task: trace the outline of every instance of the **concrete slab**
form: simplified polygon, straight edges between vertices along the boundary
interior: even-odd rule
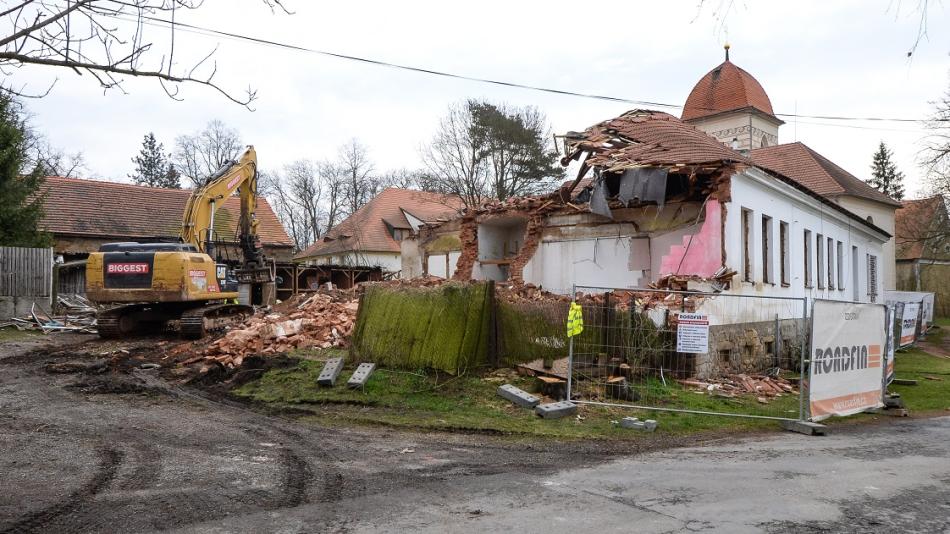
[[[539,416],[546,419],[557,419],[575,414],[577,410],[577,406],[575,403],[568,401],[561,401],[559,402],[545,404],[541,404],[535,407],[535,413]]]
[[[499,396],[521,407],[528,408],[533,408],[540,404],[540,398],[530,394],[510,384],[505,384],[498,388],[497,393]]]
[[[317,380],[317,384],[323,386],[333,386],[343,368],[343,358],[330,358],[325,364]]]
[[[347,382],[347,386],[354,389],[363,387],[370,376],[376,367],[375,363],[365,362],[367,363],[361,363],[353,373]]]
[[[808,421],[782,421],[781,424],[787,430],[807,435],[826,435],[828,432],[828,427],[821,424]]]
[[[657,427],[657,422],[654,420],[649,420],[641,421],[637,418],[633,417],[624,417],[620,422],[620,426],[624,428],[646,431],[647,432],[653,432]]]

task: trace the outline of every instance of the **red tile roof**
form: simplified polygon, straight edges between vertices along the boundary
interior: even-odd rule
[[[922,258],[926,257],[939,259],[946,256],[945,252],[932,250],[934,245],[947,240],[950,233],[950,224],[944,199],[939,194],[929,198],[913,200],[906,200],[901,203],[902,207],[895,212],[895,232],[896,258],[907,260]]]
[[[637,109],[629,111],[616,118],[607,120],[590,127],[582,133],[567,133],[568,142],[574,149],[592,152],[586,163],[610,171],[635,165],[692,165],[712,163],[735,162],[752,163],[745,156],[729,148],[715,138],[667,113],[650,110]]]
[[[164,189],[128,184],[59,177],[47,177],[43,190],[46,195],[44,206],[45,213],[41,225],[43,229],[54,234],[112,238],[119,240],[136,240],[173,239],[178,237],[182,222],[182,214],[192,190]],[[260,238],[265,246],[293,246],[292,241],[265,199],[259,198],[256,213]],[[236,240],[237,226],[240,213],[240,198],[231,196],[216,211],[215,226],[222,240]]]
[[[427,192],[395,188],[387,188],[374,198],[329,231],[326,236],[295,256],[296,259],[354,251],[373,252],[400,252],[400,243],[394,240],[387,226],[387,222],[396,228],[410,229],[411,227],[403,211],[425,222],[448,218],[460,211],[463,203],[456,197]]]
[[[755,149],[751,153],[751,158],[756,165],[788,176],[817,193],[830,197],[845,195],[855,196],[899,207],[900,203],[875,189],[802,143],[796,142]]]
[[[701,78],[690,93],[685,103],[681,118],[685,120],[694,119],[734,110],[753,108],[774,117],[773,109],[769,98],[760,83],[749,73],[727,60]]]

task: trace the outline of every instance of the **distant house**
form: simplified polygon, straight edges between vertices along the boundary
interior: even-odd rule
[[[425,224],[447,219],[457,214],[461,207],[461,201],[456,197],[427,192],[395,188],[387,188],[373,199],[333,228],[321,239],[293,258],[302,266],[313,267],[307,274],[307,285],[311,287],[327,282],[344,288],[351,287],[356,283],[369,280],[379,280],[388,276],[398,276],[401,270],[401,256],[400,241],[413,235]]]
[[[45,196],[43,218],[39,227],[53,235],[54,252],[66,262],[84,259],[103,244],[123,241],[136,242],[173,242],[178,240],[184,209],[192,191],[186,190],[154,188],[136,185],[92,180],[57,177],[47,177],[42,191]],[[294,249],[293,243],[265,199],[259,198],[256,215],[259,221],[258,231],[266,255],[279,263],[290,263]],[[225,200],[216,210],[215,229],[219,237],[218,250],[224,260],[238,261],[241,257],[237,234],[240,206],[240,198],[232,197]],[[82,292],[83,276],[78,268],[67,292]]]
[[[923,291],[935,293],[935,313],[939,316],[950,316],[950,218],[944,200],[939,194],[930,198],[903,201],[901,209],[897,210],[896,217],[897,289],[905,291]]]

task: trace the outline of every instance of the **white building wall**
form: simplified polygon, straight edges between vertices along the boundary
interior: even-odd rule
[[[895,236],[895,229],[896,207],[867,199],[850,196],[841,196],[835,199],[839,204],[863,218],[870,216],[876,226],[888,232],[891,236]],[[885,290],[896,290],[896,256],[895,237],[891,237],[883,246],[882,274]]]
[[[850,301],[856,297],[859,302],[869,302],[867,254],[878,257],[877,302],[883,302],[884,237],[870,230],[864,225],[792,187],[766,175],[757,169],[750,169],[732,176],[731,201],[727,205],[727,215],[725,233],[726,265],[738,273],[734,279],[732,292],[751,295],[803,297]],[[836,257],[833,269],[843,269],[845,288],[839,288],[836,274],[834,289],[818,287],[817,278],[820,274],[817,269],[817,245],[812,245],[811,263],[813,276],[812,287],[805,287],[805,253],[804,230],[810,230],[812,243],[821,233],[826,257],[823,271],[827,271],[827,238],[833,238],[836,250],[838,240],[843,244],[843,264],[839,266]],[[743,281],[742,208],[752,211],[752,235],[751,240],[752,282]],[[772,253],[767,261],[771,262],[774,282],[763,282],[762,215],[772,217]],[[789,223],[789,285],[782,285],[780,278],[781,248],[779,234],[780,225],[783,221]],[[852,262],[852,247],[857,247],[857,266]],[[856,294],[854,284],[855,277],[858,283]]]
[[[616,236],[567,239],[548,239],[541,242],[534,256],[525,266],[523,273],[524,281],[555,293],[570,294],[573,285],[613,288],[638,288],[649,282],[650,264],[650,240],[645,237]],[[603,225],[617,227],[630,225]]]
[[[311,265],[326,265],[362,267],[379,267],[385,272],[399,272],[402,268],[402,258],[400,252],[361,252],[357,253],[348,253],[319,256],[308,259],[307,263]]]

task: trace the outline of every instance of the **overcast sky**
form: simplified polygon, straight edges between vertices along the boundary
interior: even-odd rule
[[[910,60],[906,54],[915,41],[919,18],[914,0],[764,2],[707,0],[701,9],[698,1],[609,3],[484,1],[474,2],[324,2],[284,0],[294,14],[273,13],[259,0],[207,0],[201,10],[177,13],[180,21],[295,45],[474,76],[574,91],[681,105],[696,81],[723,60],[723,42],[731,43],[731,60],[757,78],[768,93],[776,113],[921,118],[931,114],[932,102],[947,90],[950,68],[950,6],[931,6],[928,35]],[[546,113],[555,132],[580,130],[636,106],[435,77],[219,37],[178,32],[176,40],[176,63],[186,67],[216,47],[217,82],[238,93],[249,85],[259,92],[252,113],[203,86],[181,86],[182,102],[169,99],[155,80],[127,79],[123,90],[102,91],[92,78],[57,69],[29,67],[13,72],[7,80],[39,90],[55,78],[59,80],[49,97],[27,102],[37,125],[57,147],[84,153],[88,177],[126,182],[144,133],[151,131],[170,149],[177,135],[196,131],[213,118],[239,129],[245,143],[256,145],[261,168],[272,169],[299,158],[333,158],[338,146],[354,136],[367,145],[378,170],[419,167],[419,148],[430,139],[448,105],[473,96],[516,105],[534,105]],[[872,155],[881,139],[891,146],[913,197],[920,186],[923,174],[915,163],[925,132],[917,123],[857,122],[785,118],[779,142],[802,141],[861,178],[867,178]],[[154,59],[161,59],[165,29],[145,28],[156,42]],[[732,3],[732,9],[722,21],[720,6]]]

